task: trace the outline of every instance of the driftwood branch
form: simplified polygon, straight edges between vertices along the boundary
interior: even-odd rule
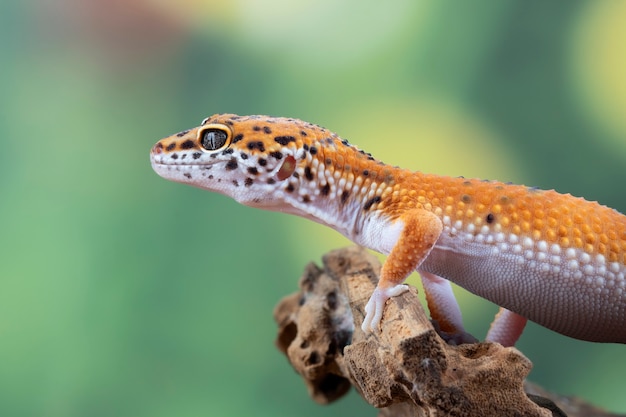
[[[364,307],[378,279],[380,264],[377,259],[361,248],[350,247],[331,252],[323,257],[323,268],[309,263],[300,281],[300,291],[283,299],[276,307],[274,315],[279,327],[277,345],[304,380],[313,399],[323,405],[342,397],[353,385],[369,404],[380,409],[379,416],[562,416],[611,416],[577,400],[551,394],[535,386],[525,385],[525,379],[533,364],[518,350],[491,343],[480,343],[457,346],[448,345],[438,334],[421,306],[414,289],[387,302],[380,330],[366,336],[359,328],[364,316]]]

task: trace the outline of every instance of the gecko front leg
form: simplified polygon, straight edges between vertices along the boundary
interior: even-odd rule
[[[395,221],[402,222],[403,226],[399,236],[389,255],[385,261],[382,267],[379,281],[365,308],[366,315],[362,325],[362,330],[367,333],[376,329],[381,321],[385,304],[388,299],[404,292],[408,287],[402,283],[423,261],[428,255],[437,241],[443,229],[442,221],[431,212],[421,209],[414,209],[404,213]]]

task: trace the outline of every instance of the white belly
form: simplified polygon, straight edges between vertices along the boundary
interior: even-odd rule
[[[558,246],[502,234],[477,243],[476,238],[459,234],[451,235],[449,230],[445,230],[435,247],[419,268],[447,279],[482,297],[555,331],[576,338],[597,341],[626,343],[626,291],[625,268],[622,264],[606,262],[602,255],[593,256],[576,249],[562,249]]]

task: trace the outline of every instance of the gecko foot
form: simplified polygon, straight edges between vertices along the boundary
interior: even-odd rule
[[[430,320],[433,326],[440,337],[449,345],[458,346],[462,344],[471,344],[479,342],[479,340],[469,333],[463,330],[459,332],[451,333],[445,332],[441,330],[436,320]]]
[[[376,330],[381,320],[386,301],[390,298],[399,295],[408,290],[408,285],[401,284],[387,288],[376,287],[373,293],[365,307],[365,311],[366,315],[361,327],[365,333]]]

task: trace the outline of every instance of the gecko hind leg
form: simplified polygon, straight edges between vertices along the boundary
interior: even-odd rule
[[[499,343],[506,347],[514,346],[521,335],[527,322],[526,318],[516,313],[501,307],[490,327],[486,337],[486,341]]]

